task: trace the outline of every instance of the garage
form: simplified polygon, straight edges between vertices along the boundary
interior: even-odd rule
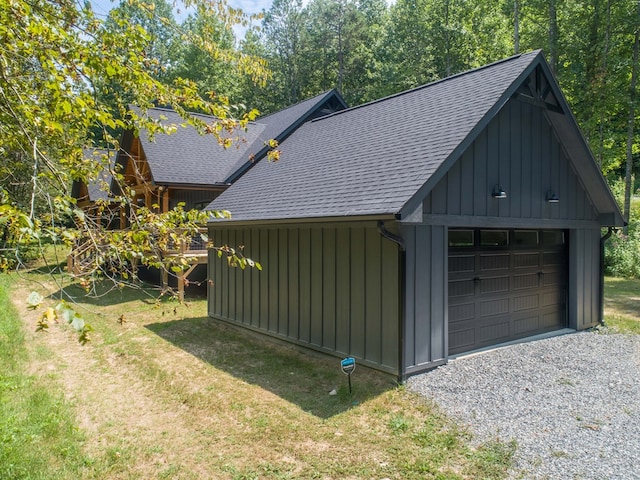
[[[567,327],[567,289],[568,273],[567,232],[562,230],[509,229],[449,229],[449,276],[448,280],[449,354],[457,354],[500,343]]]
[[[601,283],[602,227],[624,225],[621,214],[540,51],[517,56],[396,95],[308,122],[280,144],[283,161],[258,163],[212,203],[211,208],[232,211],[233,218],[209,222],[209,236],[224,244],[241,245],[246,255],[263,263],[263,272],[232,272],[219,257],[210,255],[209,316],[307,348],[342,357],[351,355],[361,364],[397,375],[401,379],[446,363],[451,355],[567,327],[578,331],[595,326],[601,317]]]

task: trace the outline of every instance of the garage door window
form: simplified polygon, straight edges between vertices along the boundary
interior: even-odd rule
[[[508,244],[509,234],[508,230],[480,230],[480,242],[481,246],[488,246],[486,247],[495,246],[507,246]]]
[[[474,247],[474,230],[449,230],[449,247]]]
[[[564,245],[565,241],[565,236],[563,231],[551,230],[544,230],[543,233],[543,245],[548,246],[557,246]]]
[[[539,238],[538,231],[534,230],[515,230],[513,233],[513,239],[512,244],[515,246],[529,247],[530,246],[537,246],[539,243]]]

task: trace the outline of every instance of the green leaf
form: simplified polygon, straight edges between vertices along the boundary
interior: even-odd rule
[[[81,316],[76,313],[75,313],[73,317],[71,322],[71,326],[78,332],[82,331],[85,326],[85,321]]]
[[[42,303],[44,299],[43,296],[38,293],[34,291],[28,295],[27,300],[27,304],[29,309],[34,310],[38,308]]]

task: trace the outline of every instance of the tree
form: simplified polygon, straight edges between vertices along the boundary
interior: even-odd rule
[[[636,105],[637,99],[637,84],[639,71],[640,47],[640,1],[636,5],[635,20],[632,24],[633,26],[633,41],[631,73],[630,80],[628,102],[628,116],[627,129],[626,152],[625,179],[624,208],[624,216],[628,221],[630,217],[631,198],[633,187],[633,148],[635,132]],[[628,228],[626,225],[624,234],[628,234]]]
[[[166,268],[151,252],[158,251],[158,243],[168,239],[161,234],[176,228],[192,229],[205,217],[180,211],[154,216],[147,212],[141,212],[133,218],[132,230],[139,232],[119,238],[120,233],[100,231],[69,197],[70,182],[76,179],[88,182],[97,177],[108,164],[83,157],[83,147],[91,143],[91,132],[101,131],[103,142],[115,149],[119,142],[111,132],[118,129],[147,130],[151,133],[170,132],[175,126],[153,122],[144,112],[156,102],[171,106],[189,123],[201,131],[217,135],[225,129],[242,128],[257,112],[250,112],[239,118],[234,117],[235,110],[225,96],[200,94],[197,83],[177,76],[166,82],[160,74],[161,53],[153,44],[158,39],[130,17],[140,10],[156,16],[155,3],[129,0],[126,8],[115,9],[106,22],[97,18],[88,3],[81,5],[73,0],[9,0],[0,3],[0,154],[2,165],[14,164],[24,177],[18,179],[22,189],[29,188],[29,195],[5,191],[0,196],[0,226],[5,227],[3,237],[23,244],[47,241],[69,245],[83,236],[122,246],[120,252],[138,253],[140,261]],[[267,76],[262,62],[194,32],[189,32],[183,41],[193,41],[208,54],[261,81]],[[228,10],[224,1],[184,0],[185,5],[196,7],[200,17],[219,19],[226,27],[241,19],[240,13]],[[114,265],[104,261],[90,279],[119,274],[105,267]],[[189,111],[204,112],[217,119],[209,125],[190,117]],[[225,250],[232,262],[247,265],[236,251]],[[125,206],[131,201],[124,195],[113,200]],[[130,101],[140,108],[140,114],[128,111]],[[21,219],[18,231],[12,221],[14,217]],[[115,285],[121,285],[127,278],[120,276]]]
[[[295,104],[300,100],[300,82],[301,40],[304,22],[301,0],[274,0],[269,11],[265,12],[263,26],[265,46],[271,70],[275,73],[272,83],[276,88],[277,107]]]

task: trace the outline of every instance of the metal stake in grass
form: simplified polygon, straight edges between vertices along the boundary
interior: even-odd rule
[[[342,372],[348,376],[348,382],[350,396],[352,393],[351,374],[355,369],[356,364],[354,357],[347,357],[341,361],[341,366]]]

